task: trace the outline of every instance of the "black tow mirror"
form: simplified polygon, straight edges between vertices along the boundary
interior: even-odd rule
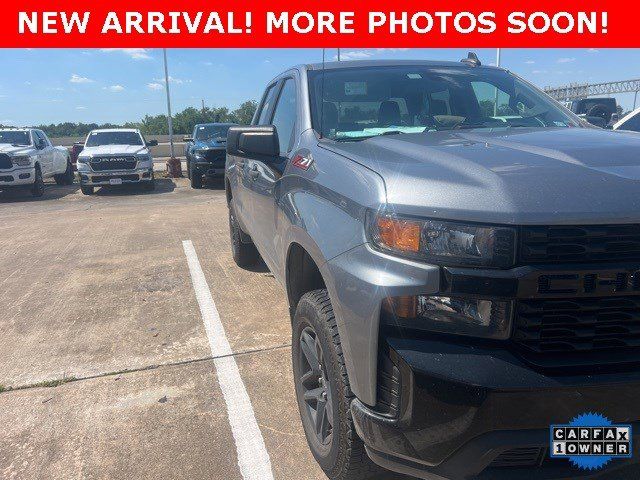
[[[158,145],[158,141],[156,140],[151,140],[146,142],[147,147],[153,147]]]
[[[279,157],[280,153],[278,136],[276,127],[272,125],[267,126],[254,126],[232,127],[229,129],[227,137],[227,153],[231,155],[251,157],[255,157],[267,161],[273,160]]]

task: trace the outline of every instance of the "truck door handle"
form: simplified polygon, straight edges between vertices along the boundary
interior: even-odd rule
[[[255,164],[254,164],[249,172],[249,175],[252,180],[257,180],[260,174],[258,170],[258,166]]]

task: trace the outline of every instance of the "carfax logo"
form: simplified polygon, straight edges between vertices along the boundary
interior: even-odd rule
[[[566,458],[577,467],[586,470],[594,470],[602,468],[615,458],[630,458],[632,454],[632,425],[615,425],[607,418],[599,414],[587,413],[576,417],[567,425],[554,425],[550,426],[551,442],[551,457],[557,458],[561,457]]]

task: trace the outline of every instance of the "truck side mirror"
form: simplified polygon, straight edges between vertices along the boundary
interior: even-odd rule
[[[278,158],[280,154],[278,135],[276,127],[272,125],[267,126],[259,126],[231,127],[228,132],[227,141],[227,153],[231,155],[246,157],[256,157],[267,162],[272,161]]]
[[[146,142],[147,147],[153,147],[158,145],[158,141],[156,140],[151,140]]]
[[[188,143],[189,143],[193,142],[193,138],[190,136],[184,136],[183,138],[183,142]]]

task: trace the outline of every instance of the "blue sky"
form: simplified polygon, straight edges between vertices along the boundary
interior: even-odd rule
[[[2,49],[0,53],[0,61],[6,74],[0,78],[0,124],[26,125],[67,121],[77,122],[118,123],[138,120],[146,114],[162,114],[166,110],[162,51],[158,49]],[[174,112],[189,106],[200,106],[203,99],[207,106],[227,106],[234,108],[247,99],[258,99],[266,82],[282,70],[295,64],[321,61],[321,49],[169,49],[170,88]],[[562,85],[573,82],[595,82],[640,78],[640,49],[503,49],[501,64],[541,87]],[[466,55],[467,49],[345,49],[341,50],[343,59],[425,59],[458,60]],[[495,62],[495,49],[476,49],[483,63]],[[618,100],[627,111],[633,106],[633,94],[618,95]],[[336,49],[327,49],[327,59],[335,55]]]

